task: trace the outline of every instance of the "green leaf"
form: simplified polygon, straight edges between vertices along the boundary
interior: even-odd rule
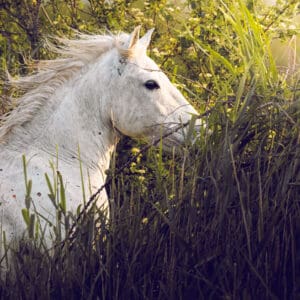
[[[63,180],[62,176],[60,172],[57,172],[59,180],[60,188],[60,201],[59,205],[63,213],[66,214],[66,201],[65,190],[63,182]]]
[[[27,182],[26,189],[26,197],[30,197],[32,189],[32,180],[31,179]]]
[[[30,221],[29,210],[25,208],[23,210],[22,208],[22,212],[21,210],[23,218],[27,226],[28,227],[30,223]]]
[[[29,238],[33,238],[34,236],[34,231],[35,225],[34,227],[35,221],[35,215],[33,214],[31,214],[30,217],[28,229],[28,232]]]
[[[197,119],[197,115],[192,115],[192,116],[189,123],[188,128],[188,130],[186,136],[186,143],[189,144],[192,142],[194,136],[195,128],[195,124]]]
[[[25,184],[26,189],[27,187],[27,169],[26,158],[24,154],[22,155],[23,169]]]
[[[50,194],[48,194],[49,198],[54,202],[56,197],[54,191],[53,187],[52,186],[51,182],[47,173],[45,173],[45,177],[48,188],[50,192]]]

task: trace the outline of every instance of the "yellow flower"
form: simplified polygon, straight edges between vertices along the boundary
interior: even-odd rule
[[[147,225],[149,221],[150,220],[146,217],[142,219],[142,224]]]

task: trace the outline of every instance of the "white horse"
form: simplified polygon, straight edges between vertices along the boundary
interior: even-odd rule
[[[108,169],[111,155],[121,134],[136,138],[142,137],[150,139],[157,138],[167,129],[187,121],[197,113],[154,62],[147,56],[146,51],[150,41],[152,30],[148,31],[140,40],[139,36],[139,26],[130,35],[122,34],[117,36],[99,35],[81,35],[78,40],[59,39],[61,47],[49,46],[60,55],[59,59],[39,62],[40,69],[33,75],[23,77],[13,82],[16,87],[25,93],[18,99],[12,99],[18,102],[17,108],[2,119],[0,131],[0,220],[8,242],[19,239],[27,229],[21,211],[25,206],[26,186],[31,179],[32,183],[30,195],[36,211],[49,221],[55,223],[56,217],[56,209],[49,197],[49,189],[45,179],[46,172],[53,183],[57,169],[62,174],[67,202],[67,210],[75,212],[79,205],[83,203],[83,186],[87,197],[98,189],[106,180],[105,170]],[[170,135],[164,143],[174,145],[182,143],[184,139],[184,131]],[[24,172],[21,159],[24,153],[27,160],[27,184],[24,183]],[[103,190],[96,204],[107,206],[107,197]],[[51,160],[54,164],[50,167]]]

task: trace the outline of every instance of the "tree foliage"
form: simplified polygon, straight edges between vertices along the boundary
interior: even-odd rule
[[[141,24],[144,31],[156,27],[149,53],[203,116],[203,126],[198,143],[185,145],[181,156],[172,155],[164,156],[160,147],[143,152],[139,143],[124,140],[109,172],[109,178],[113,179],[108,191],[116,205],[115,215],[109,227],[106,221],[101,219],[94,223],[94,215],[85,219],[73,248],[56,251],[54,257],[20,247],[14,267],[18,281],[8,274],[6,282],[0,280],[0,296],[14,299],[26,295],[30,298],[42,295],[46,298],[66,298],[69,294],[75,297],[79,292],[82,298],[166,299],[206,299],[297,298],[299,294],[300,237],[299,222],[299,135],[300,105],[299,75],[295,63],[288,64],[284,71],[277,67],[271,47],[274,39],[288,40],[299,33],[291,20],[300,11],[299,0],[278,1],[277,6],[269,7],[257,0],[194,0],[178,1],[156,0],[152,1],[128,0],[0,0],[0,53],[2,69],[15,76],[33,72],[36,60],[52,57],[43,44],[45,37],[55,35],[72,37],[79,31],[90,33],[128,31]],[[10,93],[2,81],[0,92],[0,113],[8,111],[12,105],[5,96]],[[117,169],[133,154],[140,154],[119,175]]]
[[[267,7],[258,1],[208,1],[174,1],[158,0],[154,1],[92,0],[85,1],[79,0],[16,0],[0,1],[0,53],[2,69],[7,70],[13,75],[31,72],[34,67],[30,60],[48,58],[50,55],[44,47],[44,39],[53,35],[73,36],[77,30],[85,32],[129,32],[137,25],[143,25],[144,32],[151,27],[156,29],[149,54],[154,58],[191,100],[202,111],[219,101],[233,95],[239,86],[248,84],[254,77],[267,88],[279,88],[282,83],[275,66],[270,49],[270,43],[275,38],[287,38],[296,32],[290,21],[299,11],[298,1],[283,2],[274,7]],[[2,89],[2,94],[7,90]]]

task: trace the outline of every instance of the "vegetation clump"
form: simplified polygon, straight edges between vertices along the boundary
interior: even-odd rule
[[[164,154],[161,140],[156,147],[143,147],[142,141],[123,140],[111,166],[107,188],[113,210],[112,218],[108,223],[101,211],[93,206],[76,227],[76,233],[48,251],[36,236],[21,244],[13,254],[10,269],[0,278],[0,296],[4,299],[67,299],[209,299],[297,299],[300,295],[300,96],[297,49],[290,46],[288,54],[292,58],[284,69],[277,66],[271,44],[277,39],[294,40],[298,31],[290,21],[300,10],[298,1],[281,2],[275,7],[267,7],[258,1],[188,1],[178,4],[165,1],[99,1],[51,1],[6,1],[0,4],[1,22],[0,51],[3,67],[13,74],[33,71],[33,62],[24,67],[24,57],[47,58],[48,53],[42,46],[42,36],[46,34],[76,35],[73,29],[92,32],[101,29],[130,31],[135,25],[142,24],[147,28],[155,27],[154,41],[150,53],[174,82],[198,109],[203,121],[200,135],[195,143],[187,142],[180,150]],[[0,103],[2,114],[15,106],[7,100],[8,91],[3,83],[0,93],[4,99]]]

